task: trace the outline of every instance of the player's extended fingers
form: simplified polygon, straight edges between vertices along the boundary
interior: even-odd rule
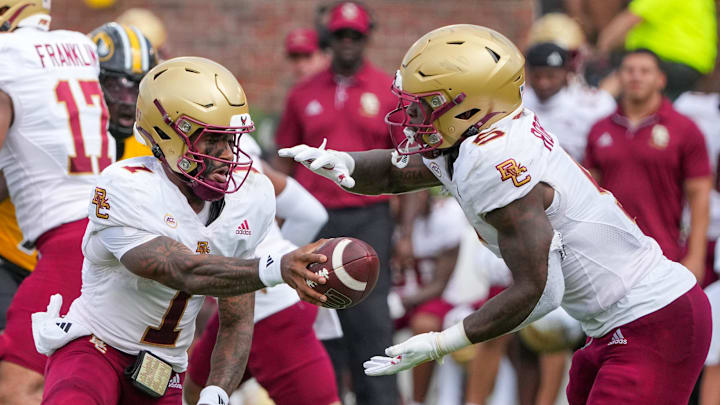
[[[388,356],[393,358],[401,355],[407,352],[407,350],[406,346],[402,343],[397,345],[396,345],[386,348],[385,353]]]
[[[305,301],[309,302],[315,305],[321,306],[327,299],[324,295],[316,291],[310,287],[303,280],[299,280],[296,284],[295,288],[300,298]]]
[[[349,175],[346,173],[336,173],[336,178],[338,183],[342,186],[348,188],[353,188],[355,184],[355,180]]]
[[[314,148],[307,148],[306,150],[300,151],[294,156],[294,160],[301,163],[310,163],[320,156],[323,152],[318,150]]]
[[[309,280],[320,284],[324,284],[327,282],[327,278],[309,270],[304,266],[294,266],[290,269],[292,269],[293,277],[305,280]]]
[[[317,156],[313,163],[309,166],[310,170],[316,171],[321,168],[328,170],[333,170],[335,167],[335,159],[332,155],[328,153],[324,153],[324,154]]]
[[[300,144],[302,145],[298,145],[288,148],[283,148],[281,149],[277,152],[280,157],[289,157],[293,158],[299,153],[304,150],[305,150],[310,147],[304,144]]]

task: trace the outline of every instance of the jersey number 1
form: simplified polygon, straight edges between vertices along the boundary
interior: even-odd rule
[[[96,155],[97,163],[97,171],[93,170],[91,156],[86,152],[78,106],[68,81],[62,80],[57,83],[55,91],[58,103],[64,103],[69,117],[69,125],[74,147],[74,154],[69,159],[68,172],[74,174],[98,173],[111,164],[112,160],[109,154],[109,142],[107,132],[107,128],[109,113],[103,98],[103,93],[97,80],[79,80],[78,84],[83,94],[84,100],[87,106],[93,106],[97,102],[101,108],[100,121],[100,156]],[[97,96],[97,100],[92,99]]]
[[[174,347],[181,330],[177,326],[188,304],[188,299],[192,296],[180,290],[171,301],[169,306],[163,318],[159,327],[148,326],[141,340],[142,343],[153,345]]]

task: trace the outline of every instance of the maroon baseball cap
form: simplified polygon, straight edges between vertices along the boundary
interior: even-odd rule
[[[353,2],[342,2],[331,10],[328,28],[330,32],[335,32],[342,29],[351,29],[367,35],[370,29],[370,17],[367,11],[361,6]]]
[[[315,30],[308,28],[299,28],[293,30],[288,33],[285,39],[285,50],[288,55],[295,54],[311,54],[318,50],[318,38]]]

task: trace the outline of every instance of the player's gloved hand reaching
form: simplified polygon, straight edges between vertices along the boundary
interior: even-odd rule
[[[228,394],[221,388],[217,386],[212,385],[206,387],[200,392],[199,399],[196,405],[230,405]]]
[[[441,332],[432,332],[420,334],[412,337],[406,341],[397,345],[389,347],[385,351],[386,356],[375,356],[363,364],[367,376],[375,376],[395,374],[401,371],[409,369],[428,361],[441,359],[445,355],[471,344],[464,331],[463,323],[461,322]]]
[[[355,166],[354,160],[348,153],[325,148],[328,139],[324,139],[321,145],[316,148],[304,144],[295,146],[290,148],[283,148],[278,151],[278,155],[282,157],[289,157],[302,164],[314,172],[333,181],[337,184],[343,187],[350,188],[354,187],[355,181],[351,176]]]

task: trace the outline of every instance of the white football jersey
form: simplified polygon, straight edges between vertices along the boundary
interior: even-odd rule
[[[256,247],[267,235],[275,216],[274,189],[267,177],[255,171],[251,171],[241,189],[224,197],[225,205],[217,218],[207,226],[196,214],[180,191],[166,176],[159,161],[153,157],[139,157],[118,162],[105,170],[98,180],[94,197],[87,210],[90,220],[82,245],[84,255],[82,293],[72,304],[67,317],[87,326],[95,335],[116,349],[131,354],[136,354],[141,350],[148,350],[172,364],[176,371],[183,371],[187,365],[187,351],[194,337],[195,318],[203,303],[204,296],[192,296],[163,285],[155,281],[137,276],[126,269],[119,260],[125,252],[158,236],[165,236],[181,242],[193,252],[243,258],[253,257]]]
[[[643,234],[631,218],[626,215],[611,193],[599,188],[582,168],[559,146],[557,138],[543,129],[532,111],[521,108],[481,133],[465,140],[460,146],[451,179],[446,166],[446,156],[425,160],[425,164],[457,199],[471,224],[493,253],[500,257],[497,231],[484,220],[486,213],[505,206],[524,196],[541,181],[555,189],[553,202],[546,212],[552,227],[562,234],[565,254],[562,264],[566,291],[561,305],[572,316],[580,321],[586,334],[596,337],[603,335],[615,327],[629,322],[665,306],[694,286],[696,282],[691,273],[681,265],[665,258],[656,242]]]
[[[532,88],[528,88],[523,95],[523,102],[526,107],[538,114],[541,123],[545,129],[557,136],[561,146],[578,162],[583,161],[588,135],[593,124],[612,113],[616,107],[615,101],[609,93],[601,90],[588,88],[579,84],[574,84],[566,87],[544,102],[539,100]]]
[[[718,124],[720,121],[720,93],[711,93],[685,92],[674,102],[674,107],[681,113],[688,116],[699,127],[705,138],[711,165],[716,181],[716,187],[711,190],[710,215],[710,220],[708,228],[708,239],[713,240],[720,238],[720,193],[717,188],[718,174],[718,163],[720,159],[720,127]],[[689,211],[686,216],[689,224]]]
[[[18,222],[26,241],[34,242],[43,233],[62,224],[82,219],[87,216],[87,201],[91,196],[98,174],[115,160],[115,143],[107,134],[108,112],[98,80],[99,66],[94,44],[86,35],[77,32],[58,30],[49,32],[29,27],[0,35],[0,89],[13,99],[14,120],[0,153],[0,165],[6,178],[10,195],[15,206]]]
[[[401,295],[407,296],[416,293],[420,287],[427,285],[435,278],[437,256],[447,250],[459,246],[465,231],[468,225],[462,210],[455,200],[451,198],[435,198],[431,203],[430,211],[427,216],[422,216],[415,219],[412,232],[412,246],[415,258],[415,268],[405,269],[403,276],[402,285],[397,286],[396,291]]]

